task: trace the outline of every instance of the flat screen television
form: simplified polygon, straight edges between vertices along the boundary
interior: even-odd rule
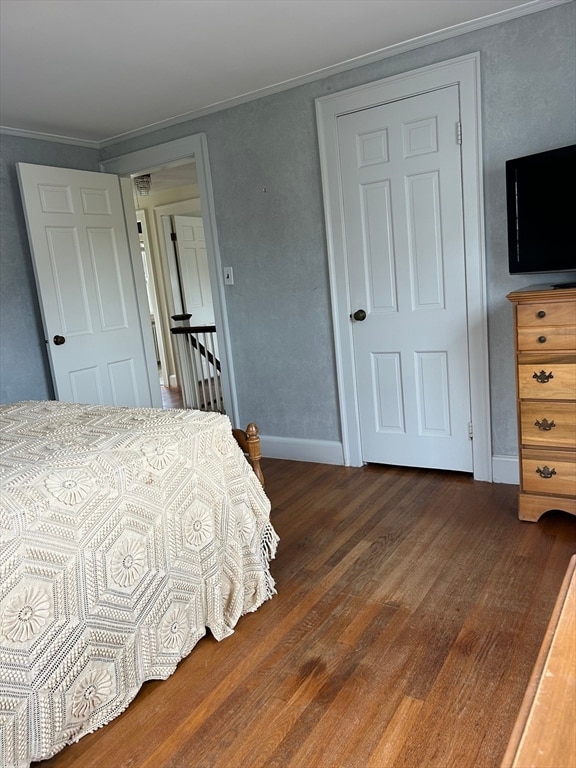
[[[576,271],[576,145],[572,145],[510,160],[506,164],[506,180],[509,268],[510,274]]]

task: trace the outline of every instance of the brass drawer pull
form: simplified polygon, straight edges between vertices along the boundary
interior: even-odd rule
[[[535,421],[535,425],[539,430],[544,431],[549,431],[556,426],[554,420],[549,422],[545,417],[542,421],[538,420]]]
[[[539,336],[538,338],[538,342],[543,344],[544,343],[545,343],[547,339],[546,338],[545,336]]]
[[[545,317],[546,316],[546,312],[543,310],[541,310],[537,312],[537,317],[541,319]]]
[[[542,469],[539,466],[536,470],[536,473],[540,475],[543,479],[548,479],[557,474],[554,468],[550,469],[546,464]]]
[[[544,370],[541,370],[540,373],[534,372],[533,377],[537,382],[542,384],[547,383],[554,378],[553,373],[551,372],[547,374]]]

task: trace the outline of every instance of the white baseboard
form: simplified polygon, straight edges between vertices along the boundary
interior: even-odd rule
[[[518,457],[514,456],[494,455],[492,459],[493,471],[493,482],[507,484],[519,484],[519,464]]]
[[[339,465],[344,465],[343,448],[340,442],[333,441],[298,439],[261,435],[261,450],[264,457]]]
[[[261,448],[263,457],[338,465],[344,465],[343,447],[341,443],[334,441],[312,440],[261,435]],[[492,459],[493,483],[519,484],[519,464],[517,456],[494,455]]]

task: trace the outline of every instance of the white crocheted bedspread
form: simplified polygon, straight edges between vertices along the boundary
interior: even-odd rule
[[[241,615],[256,609],[276,592],[269,568],[278,540],[269,520],[270,504],[260,484],[233,438],[228,418],[219,414],[188,411],[87,406],[49,401],[0,406],[0,766],[17,768],[50,756],[69,743],[109,722],[124,710],[146,679],[167,678],[208,629],[219,640],[230,634]]]

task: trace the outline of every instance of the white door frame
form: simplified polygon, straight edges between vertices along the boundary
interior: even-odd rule
[[[150,172],[166,164],[185,159],[192,159],[196,162],[199,191],[206,238],[206,244],[216,323],[221,340],[220,356],[223,363],[222,378],[224,397],[229,417],[234,425],[238,425],[238,406],[232,355],[222,267],[218,241],[207,143],[205,134],[201,133],[179,139],[105,160],[100,163],[101,170],[107,172],[125,176]]]
[[[170,315],[175,314],[177,309],[180,313],[180,309],[175,307],[173,302],[174,288],[175,287],[173,270],[174,266],[171,262],[173,258],[173,244],[166,232],[165,227],[165,223],[163,217],[175,215],[190,215],[199,218],[203,216],[193,212],[195,200],[193,199],[186,200],[155,206],[154,211],[155,222],[159,251],[161,256],[160,260],[163,271],[164,282],[167,287],[166,295],[166,299]]]
[[[154,217],[156,224],[156,231],[158,238],[158,246],[162,257],[160,261],[164,278],[164,283],[167,287],[166,298],[170,315],[176,314],[176,308],[174,304],[174,272],[173,255],[174,245],[166,232],[164,216],[191,216],[204,222],[202,214],[194,212],[194,199],[189,200],[180,200],[175,203],[168,203],[154,206]],[[212,283],[209,289],[212,293]]]
[[[148,300],[145,282],[144,269],[141,258],[140,244],[137,229],[136,212],[134,202],[132,181],[125,178],[120,178],[120,188],[124,212],[128,242],[140,319],[141,331],[143,335],[147,370],[152,394],[152,407],[162,408],[162,402],[158,376],[157,363],[153,339]]]
[[[468,329],[471,407],[473,427],[473,454],[474,476],[477,480],[492,481],[492,469],[485,264],[480,89],[480,61],[479,52],[405,73],[317,99],[316,106],[328,253],[344,461],[346,465],[361,466],[362,456],[351,324],[346,250],[344,235],[344,218],[338,150],[337,118],[341,115],[455,84],[459,86],[461,112],[463,205],[468,315]]]
[[[154,272],[150,240],[148,229],[147,214],[145,209],[137,209],[136,214],[142,225],[142,237],[144,242],[150,301],[152,305],[152,312],[154,316],[156,338],[159,360],[162,372],[166,385],[168,384],[168,370],[164,340],[164,319],[160,313],[158,303],[159,289]]]

